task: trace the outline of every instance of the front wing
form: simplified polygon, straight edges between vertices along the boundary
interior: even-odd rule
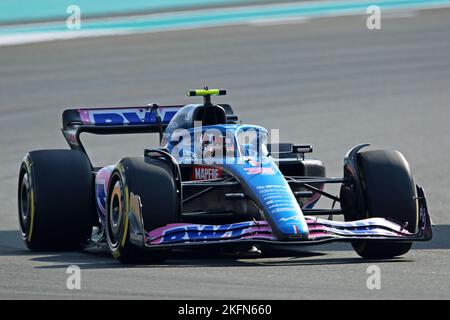
[[[173,248],[182,247],[194,247],[204,245],[220,245],[241,243],[250,245],[261,244],[294,245],[313,245],[335,241],[373,240],[382,241],[426,241],[432,238],[431,220],[429,216],[423,190],[419,187],[419,223],[417,233],[411,233],[398,223],[384,218],[373,218],[349,222],[332,221],[309,216],[305,217],[309,231],[308,239],[299,239],[293,238],[288,241],[279,241],[273,234],[268,221],[249,221],[223,225],[205,225],[185,223],[170,224],[148,232],[144,232],[144,246],[148,248],[158,248],[169,247]]]

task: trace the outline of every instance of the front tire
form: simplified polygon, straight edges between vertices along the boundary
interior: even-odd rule
[[[152,161],[141,158],[123,158],[111,175],[107,207],[106,226],[107,242],[113,257],[123,263],[133,264],[138,263],[154,263],[164,261],[169,250],[150,250],[136,246],[130,242],[130,223],[128,213],[130,212],[131,194],[138,196],[142,205],[141,209],[144,228],[147,232],[170,223],[178,222],[179,212],[178,197],[174,178],[168,164],[161,160]]]
[[[418,226],[418,204],[416,186],[412,177],[408,163],[402,154],[398,151],[372,150],[358,153],[357,158],[358,169],[362,186],[365,208],[362,208],[360,215],[356,217],[352,215],[350,219],[346,218],[348,220],[371,218],[378,217],[390,219],[402,225],[410,232],[415,233]],[[412,242],[364,241],[357,241],[352,243],[357,254],[366,259],[384,259],[404,255],[411,249]]]

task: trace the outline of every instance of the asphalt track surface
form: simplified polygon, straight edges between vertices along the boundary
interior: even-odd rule
[[[450,200],[448,189],[450,182],[450,9],[390,15],[383,18],[383,30],[367,31],[364,17],[327,18],[286,25],[237,26],[96,39],[66,41],[0,48],[0,298],[231,298],[300,299],[319,298],[450,298]],[[286,253],[255,258],[197,254],[174,254],[165,264],[133,267],[118,264],[104,251],[43,253],[37,254],[26,251],[17,232],[16,201],[17,174],[21,159],[28,150],[44,148],[66,148],[65,142],[59,130],[61,110],[74,106],[130,105],[154,102],[162,104],[191,102],[183,94],[186,89],[205,85],[228,88],[229,96],[217,98],[218,102],[231,102],[243,121],[280,129],[281,140],[310,143],[316,147],[314,156],[325,161],[329,175],[340,175],[344,153],[354,145],[363,142],[371,142],[375,147],[400,149],[409,160],[417,182],[425,187],[433,220],[436,224],[434,241],[415,245],[414,250],[402,258],[386,261],[363,261],[346,244],[316,247],[306,252]],[[118,139],[99,137],[89,138],[88,145],[98,163],[114,162],[120,157],[131,153],[140,154],[144,146],[153,144],[156,140],[147,136],[133,136]],[[69,291],[66,287],[66,267],[73,264],[80,265],[82,272],[82,290]],[[381,271],[381,290],[367,290],[367,266],[377,264]]]

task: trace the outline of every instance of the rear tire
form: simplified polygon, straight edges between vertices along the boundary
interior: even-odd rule
[[[359,219],[379,217],[393,220],[405,226],[407,230],[413,233],[416,232],[418,224],[418,205],[416,187],[410,171],[409,165],[403,155],[397,151],[373,150],[358,153],[358,163],[359,173],[361,178],[366,212]],[[357,241],[352,244],[356,252],[362,257],[368,259],[382,259],[400,256],[408,252],[412,246],[411,242],[362,241],[361,241]]]
[[[173,174],[168,164],[161,160],[146,160],[142,158],[123,158],[111,175],[110,189],[108,194],[106,226],[108,245],[113,256],[122,263],[154,263],[164,261],[169,250],[150,250],[133,245],[130,241],[130,234],[128,217],[131,193],[139,197],[142,205],[142,218],[146,232],[168,224],[177,222],[179,218],[179,211],[177,190]]]
[[[71,150],[41,150],[29,152],[24,159],[20,168],[18,188],[18,198],[19,220],[22,237],[27,247],[33,251],[66,250],[74,250],[82,248],[84,243],[89,239],[92,229],[92,216],[96,215],[94,195],[94,179],[89,161],[83,152]]]

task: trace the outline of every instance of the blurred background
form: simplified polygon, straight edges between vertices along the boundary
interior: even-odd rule
[[[2,0],[0,4],[0,201],[0,229],[9,230],[17,229],[16,206],[16,182],[20,161],[28,150],[46,148],[65,148],[66,144],[61,132],[61,114],[64,109],[76,107],[145,105],[154,102],[160,104],[189,103],[197,100],[184,96],[185,90],[205,86],[227,88],[228,96],[215,98],[217,102],[230,103],[244,123],[259,124],[270,129],[279,127],[281,140],[285,142],[310,143],[315,147],[313,157],[324,160],[330,176],[341,176],[343,159],[347,150],[358,143],[369,142],[376,148],[398,149],[409,159],[416,182],[425,188],[433,221],[440,225],[449,225],[450,142],[450,1],[391,0],[377,1],[298,1],[180,0],[172,1],[34,0],[22,1]],[[84,137],[96,161],[111,163],[128,154],[141,154],[144,147],[157,144],[157,137],[141,135],[129,137]],[[380,29],[368,29],[373,14],[366,9],[375,4],[380,10]]]

